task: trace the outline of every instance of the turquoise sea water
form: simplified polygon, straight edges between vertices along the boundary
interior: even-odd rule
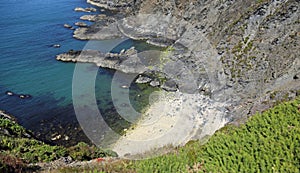
[[[74,7],[91,7],[84,0],[10,0],[0,4],[0,14],[1,18],[0,23],[1,42],[0,47],[0,110],[4,110],[16,116],[19,122],[27,128],[34,131],[39,138],[49,142],[51,138],[57,133],[61,133],[70,136],[75,143],[77,140],[88,141],[78,125],[72,102],[72,82],[75,64],[59,62],[55,60],[55,55],[72,49],[79,50],[84,48],[87,42],[76,40],[72,38],[72,31],[63,27],[64,23],[74,25],[84,13],[74,11]],[[97,103],[101,107],[108,117],[114,115],[112,107],[112,101],[110,97],[110,85],[113,74],[112,70],[100,69],[91,64],[84,64],[87,72],[97,70],[96,87]],[[99,41],[89,42],[90,46],[100,50],[117,41],[115,40],[109,40],[107,41]],[[17,95],[10,96],[6,94],[7,90],[17,94],[28,94],[33,97],[21,100]],[[140,44],[127,39],[118,49],[129,47],[135,44]],[[53,48],[53,44],[60,44],[61,48]],[[51,141],[55,143],[59,143],[62,141]]]

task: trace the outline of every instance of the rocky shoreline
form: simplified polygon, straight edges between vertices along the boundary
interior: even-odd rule
[[[93,25],[75,30],[73,37],[82,40],[102,40],[127,37],[136,40],[143,40],[150,44],[166,48],[162,51],[148,51],[138,52],[133,48],[116,53],[104,53],[96,51],[72,51],[56,56],[57,60],[69,62],[87,62],[126,73],[135,73],[140,75],[136,82],[147,83],[161,87],[168,91],[178,91],[182,93],[207,95],[214,101],[226,103],[228,112],[226,114],[227,121],[235,124],[239,124],[255,113],[265,110],[279,101],[291,99],[299,95],[300,87],[299,76],[300,72],[299,49],[300,42],[299,21],[299,2],[295,0],[281,1],[249,1],[223,2],[219,1],[199,2],[180,2],[173,4],[171,2],[146,0],[140,1],[123,0],[119,2],[102,0],[88,0],[88,3],[110,10],[117,11],[112,15],[85,15],[81,19],[95,22]],[[150,80],[142,77],[150,76]]]

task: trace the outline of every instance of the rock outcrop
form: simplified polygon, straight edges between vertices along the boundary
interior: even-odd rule
[[[95,12],[98,10],[96,8],[90,7],[85,8],[79,7],[77,7],[73,10],[79,12]]]
[[[118,54],[116,53],[104,53],[97,51],[92,50],[74,51],[70,51],[67,53],[57,55],[56,59],[60,61],[69,62],[85,62],[94,63],[98,66],[105,68],[113,69],[121,71],[125,73],[144,73],[146,70],[146,68],[139,59],[137,55],[137,52],[133,46],[132,48],[128,49],[128,50]]]
[[[86,23],[82,22],[76,22],[75,25],[81,27],[87,27],[88,25]]]
[[[137,40],[144,40],[151,44],[167,48],[167,50],[159,53],[156,59],[159,65],[143,64],[146,68],[145,72],[160,76],[162,74],[163,78],[175,82],[170,86],[175,86],[181,91],[190,93],[201,92],[208,94],[217,99],[232,103],[235,108],[231,111],[237,119],[240,115],[252,114],[259,109],[259,105],[268,105],[273,103],[274,93],[286,93],[294,97],[300,88],[299,76],[300,68],[300,27],[299,22],[300,4],[298,0],[273,1],[269,0],[253,1],[248,0],[222,1],[215,0],[209,1],[200,0],[196,1],[192,0],[187,1],[139,0],[87,0],[91,4],[108,9],[118,11],[116,14],[108,16],[89,16],[81,17],[86,20],[95,21],[95,25],[85,28],[79,28],[74,33],[74,37],[80,39],[110,39],[124,36]],[[114,65],[121,62],[117,57],[116,63],[104,66],[110,68],[120,70],[120,66]],[[134,59],[131,59],[129,64],[134,64]],[[140,58],[136,58],[137,62],[141,62]],[[160,83],[164,88],[167,84]],[[99,58],[98,63],[104,59]],[[275,100],[280,100],[278,95]]]

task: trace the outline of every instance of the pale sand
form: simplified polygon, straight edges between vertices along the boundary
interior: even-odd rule
[[[124,157],[130,155],[134,155],[144,153],[152,149],[159,148],[169,145],[177,146],[182,145],[193,139],[200,139],[208,135],[211,135],[226,124],[225,113],[224,109],[225,105],[224,103],[220,103],[214,102],[207,97],[199,94],[189,94],[177,92],[175,93],[170,93],[163,91],[152,93],[149,99],[152,103],[140,120],[134,127],[134,129],[126,131],[126,136],[122,136],[112,147],[113,150],[117,152],[120,157]]]

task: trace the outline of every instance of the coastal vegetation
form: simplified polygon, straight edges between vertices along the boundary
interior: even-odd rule
[[[282,103],[269,110],[262,113],[258,113],[250,118],[246,123],[238,127],[233,125],[228,125],[218,131],[204,144],[200,141],[192,141],[182,147],[174,148],[172,152],[166,155],[148,159],[135,161],[129,160],[122,160],[92,168],[64,168],[59,170],[62,172],[80,172],[84,171],[89,172],[299,172],[300,168],[300,113],[299,109],[300,101],[299,97],[295,100],[290,102]]]
[[[118,156],[113,152],[108,150],[104,150],[95,146],[89,146],[88,144],[81,142],[74,146],[67,148],[60,146],[53,146],[37,140],[32,137],[28,131],[18,124],[12,120],[2,117],[0,119],[0,159],[0,172],[16,172],[33,169],[30,165],[28,168],[27,164],[31,163],[44,162],[48,162],[56,160],[62,157],[70,156],[74,160],[80,161],[87,160],[109,156]]]
[[[129,0],[111,1],[87,0],[100,8],[76,8],[75,11],[86,12],[94,12],[100,10],[101,14],[84,15],[80,20],[89,20],[96,23],[71,22],[75,25],[64,24],[64,28],[74,29],[74,38],[82,40],[111,40],[124,37],[164,47],[160,56],[156,57],[155,51],[150,53],[134,45],[123,49],[123,45],[131,44],[121,44],[108,53],[95,50],[70,51],[56,56],[56,61],[93,63],[100,67],[139,75],[142,80],[135,85],[121,85],[119,90],[130,88],[130,101],[136,111],[143,113],[152,102],[156,101],[155,95],[150,95],[155,91],[163,89],[169,91],[183,92],[188,91],[199,93],[221,100],[229,98],[229,106],[223,107],[210,101],[211,107],[207,107],[197,99],[190,103],[201,107],[201,112],[196,113],[188,124],[173,128],[182,131],[193,126],[191,122],[203,114],[203,109],[219,110],[226,113],[226,119],[231,122],[211,136],[188,142],[183,146],[167,146],[152,151],[156,156],[140,153],[138,157],[149,158],[141,160],[131,160],[123,159],[114,152],[81,142],[71,147],[55,146],[35,139],[34,135],[8,117],[0,115],[0,172],[33,172],[52,170],[56,172],[207,172],[300,172],[300,142],[299,51],[299,0],[277,1],[264,0],[248,1],[177,1],[173,3],[160,0]],[[58,76],[48,73],[49,68],[36,68],[36,64],[32,62],[48,59],[39,57],[45,48],[45,58],[62,51],[53,52],[45,47],[43,39],[36,39],[36,43],[27,35],[21,38],[27,38],[24,49],[18,49],[14,41],[11,45],[4,46],[3,55],[7,55],[6,48],[16,47],[13,52],[27,52],[13,58],[9,56],[9,62],[21,57],[33,66],[27,66],[35,75],[37,71],[47,72],[48,76]],[[114,118],[115,108],[109,107],[118,99],[106,99],[104,119],[110,127],[124,137],[129,130],[139,129],[121,116]],[[52,109],[62,109],[57,98],[68,99],[65,92],[61,91],[61,95],[54,98],[46,96],[45,105],[42,112],[34,115],[52,114],[67,120],[70,113],[61,113]],[[46,93],[54,93],[57,81],[60,89],[70,83],[61,83],[72,73],[60,72],[63,67],[52,72],[69,75],[57,75],[61,77],[39,82],[49,88]],[[61,45],[65,39],[60,37],[62,31],[53,32],[42,30],[42,32],[34,32],[36,36],[53,34],[50,48],[64,51],[71,43]],[[24,101],[25,95],[19,95],[19,100],[14,105],[22,105],[22,107],[11,107],[10,103],[3,107],[20,110],[16,115],[25,113],[31,115],[30,109],[37,106],[33,99],[29,107]],[[24,78],[20,75],[14,75],[19,83],[25,83],[18,89],[26,91],[27,86],[41,86],[33,83],[29,85],[29,81],[40,81],[31,76]],[[7,71],[13,68],[4,61],[4,89],[16,83]],[[7,92],[1,103],[14,102],[13,92]],[[22,15],[31,16],[28,21],[12,22],[18,24],[36,21],[33,15]],[[15,64],[13,69],[20,72],[13,74],[23,74],[23,68]],[[61,20],[57,23],[41,22],[57,26],[62,25]],[[132,152],[126,150],[125,155],[135,158]],[[128,107],[130,103],[122,103],[120,98],[120,107]],[[52,21],[54,17],[54,12],[49,20],[43,16],[43,21]],[[163,150],[164,155],[157,156],[157,150]],[[213,119],[214,114],[209,112],[205,116]],[[5,34],[15,36],[4,40],[15,40],[16,34]],[[98,80],[101,84],[110,83],[106,80]],[[47,25],[37,28],[56,28]],[[63,161],[63,165],[55,165],[57,161]],[[32,28],[22,28],[21,33]],[[47,132],[40,136],[50,136]],[[121,149],[127,148],[121,143]],[[278,105],[267,111],[274,104]],[[40,14],[51,14],[44,11]],[[102,99],[96,99],[99,104]],[[16,33],[13,27],[9,28]],[[144,44],[145,48],[151,45]],[[137,55],[150,55],[144,57]],[[295,100],[281,103],[296,98]],[[18,43],[24,43],[17,39]],[[101,72],[101,76],[107,74]],[[195,81],[195,87],[191,84]],[[59,122],[55,120],[52,124]]]
[[[267,111],[253,115],[246,123],[238,127],[230,124],[219,130],[205,143],[203,141],[191,141],[184,146],[172,148],[170,153],[158,157],[142,160],[123,160],[117,159],[111,162],[102,162],[105,164],[98,164],[93,167],[69,167],[61,168],[56,171],[63,172],[167,172],[260,172],[299,172],[300,168],[300,109],[300,98],[298,97],[293,101],[282,103]],[[60,158],[69,156],[74,160],[88,160],[110,156],[117,156],[114,152],[101,149],[94,146],[90,146],[84,143],[79,143],[75,146],[67,148],[59,146],[52,146],[39,141],[30,137],[30,133],[15,122],[2,117],[0,120],[0,127],[8,131],[9,135],[1,133],[0,149],[1,147],[0,160],[0,168],[1,172],[14,172],[38,169],[28,165],[29,163],[44,162],[48,162],[56,160]]]

